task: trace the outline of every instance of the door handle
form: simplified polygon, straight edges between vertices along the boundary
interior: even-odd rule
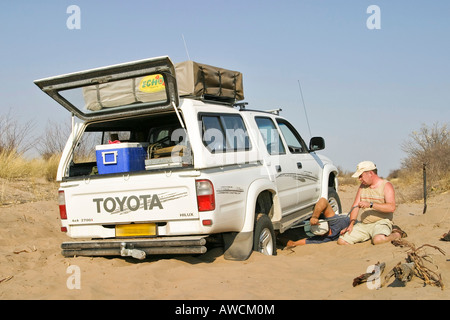
[[[280,165],[276,165],[275,167],[277,172],[281,172],[282,170]]]
[[[298,169],[302,169],[302,163],[301,162],[297,162],[297,167]]]

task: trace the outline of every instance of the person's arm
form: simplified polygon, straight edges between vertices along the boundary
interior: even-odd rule
[[[356,221],[358,215],[359,209],[358,210],[358,205],[360,202],[361,187],[360,187],[357,192],[355,199],[352,205],[352,209],[351,209],[349,217],[350,217],[350,222],[349,226],[341,231],[341,234],[343,234],[347,232],[350,234]]]

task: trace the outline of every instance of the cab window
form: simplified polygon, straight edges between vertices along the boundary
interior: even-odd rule
[[[303,153],[307,152],[307,149],[305,144],[301,137],[298,133],[293,127],[290,123],[282,119],[277,119],[277,121],[278,125],[291,153]]]
[[[210,152],[214,153],[218,152],[241,151],[249,150],[251,146],[247,130],[242,119],[239,115],[208,115],[201,115],[202,125],[202,138],[204,144]]]
[[[255,120],[266,147],[269,154],[274,155],[285,154],[285,149],[277,129],[274,123],[271,118],[265,117],[256,117]]]

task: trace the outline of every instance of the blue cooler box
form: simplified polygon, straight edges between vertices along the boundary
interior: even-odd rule
[[[117,143],[119,144],[97,145],[96,148],[96,160],[99,174],[105,174],[116,173],[145,170],[145,165],[146,151],[143,145],[139,143]]]

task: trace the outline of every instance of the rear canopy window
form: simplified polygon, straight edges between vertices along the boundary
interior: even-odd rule
[[[102,120],[118,118],[118,116],[152,114],[170,110],[178,106],[178,94],[175,77],[175,68],[169,57],[165,56],[135,61],[71,73],[34,81],[41,89],[56,101],[79,118],[83,120]]]
[[[202,138],[204,144],[210,152],[214,153],[218,152],[241,151],[249,150],[251,147],[247,130],[242,119],[239,115],[201,115],[202,127]]]
[[[65,99],[71,102],[74,107],[89,115],[116,112],[141,108],[153,105],[163,105],[168,103],[168,99],[165,87],[165,80],[163,74],[154,74],[148,76],[92,85],[87,87],[64,90],[58,93]]]

